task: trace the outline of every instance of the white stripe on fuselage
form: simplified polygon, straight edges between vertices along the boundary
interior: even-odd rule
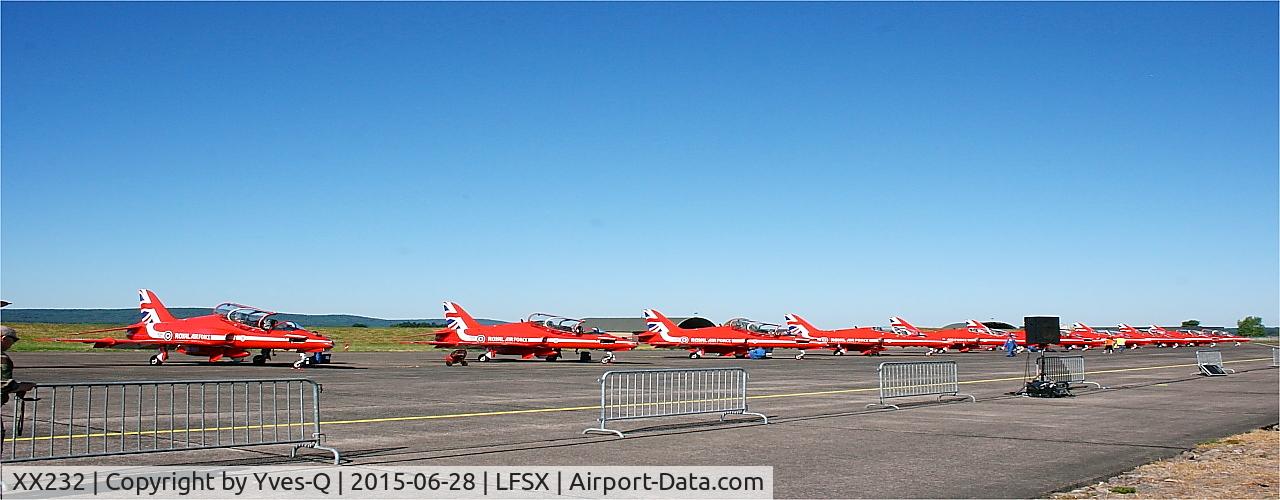
[[[227,341],[227,335],[190,333],[182,332],[157,332],[154,328],[154,324],[146,324],[148,338],[177,342],[186,341]],[[232,335],[231,340],[242,342],[256,341],[285,343],[291,345],[323,344],[327,342],[320,339],[306,339],[302,341],[291,341],[287,338],[268,336],[240,335]],[[165,338],[165,334],[170,334],[170,338]]]

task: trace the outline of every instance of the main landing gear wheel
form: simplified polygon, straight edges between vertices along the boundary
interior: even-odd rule
[[[614,362],[615,358],[615,354],[612,352],[607,352],[600,362],[603,364],[610,364]]]
[[[690,359],[698,359],[702,357],[701,353],[696,352],[692,352],[688,355]]]
[[[559,355],[558,354],[554,354],[546,357],[545,360],[551,362],[557,361],[559,359]]]
[[[261,365],[265,364],[267,360],[265,356],[261,355],[254,355],[251,360],[252,364],[257,365]]]
[[[153,366],[158,366],[163,364],[165,362],[157,355],[152,355],[149,360],[149,364]]]
[[[304,367],[305,361],[301,359],[299,359],[292,364],[293,369],[301,369]]]
[[[746,354],[740,353],[735,353],[734,356],[735,358],[740,359],[744,359],[748,356]]]
[[[484,353],[482,352],[477,356],[476,360],[482,362],[487,362],[493,359],[488,353]]]
[[[836,350],[833,353],[833,355],[838,356],[843,356],[845,353],[845,349],[841,348]]]
[[[803,352],[801,352],[795,355],[795,359],[800,360],[804,359],[805,357],[805,353]]]
[[[592,360],[592,356],[590,352],[589,352],[583,351],[585,352],[580,352],[580,357],[579,361],[582,362],[589,362]]]

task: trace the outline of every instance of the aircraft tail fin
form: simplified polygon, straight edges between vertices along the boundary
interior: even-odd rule
[[[680,331],[682,329],[660,312],[655,309],[645,309],[643,313],[648,331],[665,337],[674,332]]]
[[[139,323],[146,324],[152,324],[164,322],[170,322],[176,319],[167,309],[155,293],[147,289],[138,289],[140,302],[139,306],[142,317]]]
[[[922,332],[919,329],[909,323],[901,317],[893,316],[895,317],[891,317],[890,325],[895,332],[905,334],[918,334]]]
[[[458,303],[446,301],[443,305],[447,327],[452,330],[465,333],[467,329],[478,328],[482,326],[464,309]]]
[[[787,314],[784,316],[787,327],[787,333],[804,338],[812,338],[812,335],[820,331],[820,330],[798,315],[794,314]]]

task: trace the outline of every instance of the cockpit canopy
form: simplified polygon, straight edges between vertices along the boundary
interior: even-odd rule
[[[765,335],[782,335],[786,333],[786,328],[780,325],[755,321],[744,318],[733,318],[726,322],[724,326],[729,326],[735,329],[751,333]]]
[[[584,332],[583,320],[558,316],[544,313],[534,313],[529,315],[526,321],[533,324],[550,330],[576,334]]]
[[[292,321],[279,321],[271,317],[277,313],[235,303],[223,303],[214,308],[214,313],[232,322],[255,328],[266,330],[287,331],[304,330],[300,325]]]

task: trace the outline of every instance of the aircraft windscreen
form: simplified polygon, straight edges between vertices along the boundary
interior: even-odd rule
[[[734,318],[725,323],[730,326],[736,329],[763,335],[780,335],[786,332],[786,328],[779,325],[755,321],[744,318]]]
[[[583,333],[583,324],[582,320],[558,316],[542,313],[534,313],[529,316],[526,321],[539,325],[552,330],[562,331],[568,333]]]
[[[228,313],[226,317],[231,321],[255,328],[272,329],[270,328],[275,325],[264,323],[264,320],[275,313],[247,307],[242,307],[233,310]],[[270,320],[273,324],[275,320]]]

